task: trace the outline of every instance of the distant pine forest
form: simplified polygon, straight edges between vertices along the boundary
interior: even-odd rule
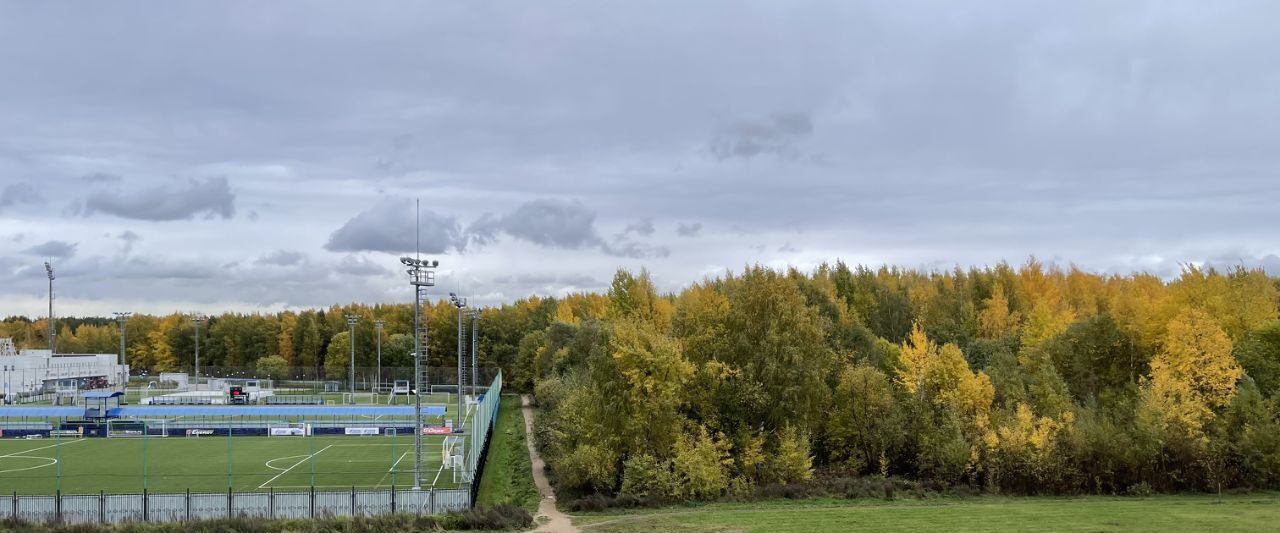
[[[1021,265],[939,271],[823,265],[809,272],[752,266],[666,295],[657,291],[646,272],[617,271],[608,292],[528,299],[480,310],[478,352],[481,366],[502,368],[508,388],[532,393],[540,409],[536,435],[557,487],[569,495],[622,494],[667,501],[710,500],[781,486],[848,478],[902,480],[934,487],[1017,494],[1144,494],[1154,492],[1280,489],[1280,279],[1243,267],[1223,271],[1186,266],[1175,280],[1145,274],[1107,275],[1043,265],[1033,258]],[[335,306],[326,310],[211,316],[201,328],[201,366],[241,367],[271,378],[300,370],[337,379],[345,376],[352,341],[343,314],[361,315],[355,336],[357,365],[374,366],[377,320],[383,320],[383,366],[411,366],[413,308],[407,304]],[[177,313],[166,316],[134,315],[126,322],[129,360],[137,373],[189,367],[195,338],[191,321]],[[59,319],[58,352],[117,352],[117,324],[108,317]],[[456,351],[456,309],[441,299],[425,306],[432,366],[452,366]],[[47,348],[47,322],[12,316],[0,323],[0,337],[13,337],[20,347]]]

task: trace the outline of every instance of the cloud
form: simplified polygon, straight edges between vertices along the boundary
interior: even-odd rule
[[[344,274],[355,276],[383,276],[391,274],[391,271],[383,266],[362,256],[348,255],[341,259],[335,267],[335,271]]]
[[[548,247],[571,249],[600,246],[604,243],[594,227],[596,214],[577,201],[566,201],[550,199],[537,199],[522,204],[512,212],[499,218],[487,213],[468,228],[468,235],[480,244],[486,244],[493,241],[499,233],[505,233],[513,237]]]
[[[231,191],[227,177],[212,177],[205,180],[189,179],[175,186],[163,185],[127,194],[112,192],[94,192],[86,199],[83,207],[86,217],[99,211],[123,218],[154,221],[188,220],[200,214],[210,218],[218,216],[224,219],[231,219],[235,213],[235,194]]]
[[[737,157],[747,159],[766,153],[771,153],[780,157],[793,157],[799,154],[794,147],[795,143],[812,134],[813,129],[812,120],[808,114],[800,113],[778,113],[761,120],[740,122],[724,126],[719,130],[711,142],[710,151],[715,158],[721,161]]]
[[[75,255],[78,243],[68,243],[64,241],[58,241],[52,240],[23,250],[22,253],[35,256],[48,257],[62,259],[69,259]]]
[[[136,233],[130,230],[127,230],[117,235],[117,238],[124,241],[124,254],[127,255],[132,251],[134,244],[142,239],[142,237]]]
[[[282,250],[278,250],[255,260],[255,264],[277,266],[295,266],[305,261],[307,256],[301,252]]]
[[[702,228],[702,223],[698,222],[689,224],[683,223],[679,223],[677,227],[677,234],[681,237],[693,237],[698,235]]]
[[[622,233],[620,233],[616,238],[624,238],[633,233],[637,235],[647,237],[652,236],[655,232],[655,227],[652,218],[645,218],[643,220],[633,223],[627,225]]]
[[[411,253],[415,251],[415,215],[414,202],[405,198],[388,198],[358,214],[332,233],[324,247],[329,251],[342,252],[374,251],[395,254]],[[421,251],[428,253],[443,253],[452,248],[462,249],[463,243],[460,238],[460,227],[455,218],[437,214],[428,210],[421,210]]]
[[[6,207],[19,204],[33,204],[41,202],[42,198],[31,184],[27,183],[15,183],[6,186],[0,190],[0,208]]]
[[[83,181],[89,183],[111,183],[120,182],[124,179],[121,176],[113,174],[101,172],[90,173],[79,178]]]
[[[468,227],[466,232],[467,240],[479,245],[486,245],[495,241],[500,233],[546,247],[576,250],[594,248],[613,256],[638,258],[649,257],[667,257],[670,252],[666,247],[649,245],[632,241],[626,237],[632,233],[650,235],[654,232],[652,222],[647,220],[630,225],[611,242],[604,241],[595,227],[596,213],[578,201],[571,201],[551,199],[537,199],[522,204],[509,214],[499,217],[488,212]]]

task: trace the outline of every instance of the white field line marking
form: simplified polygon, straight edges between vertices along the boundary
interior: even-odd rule
[[[399,457],[384,474],[379,480],[375,488],[379,488],[383,486],[383,481],[385,481],[388,476],[395,472],[395,470],[399,463],[410,453],[406,451],[402,453]]]
[[[444,463],[442,462],[440,467],[435,477],[432,482],[432,488],[434,488],[435,487],[442,472],[444,468]]]
[[[303,454],[300,455],[281,457],[269,460],[264,463],[265,466],[272,469],[280,471],[283,471],[287,469],[274,466],[273,465],[274,462],[284,460],[296,458],[301,457],[307,457],[307,455]]]
[[[5,470],[0,470],[0,474],[33,470],[50,466],[57,464],[58,461],[54,458],[40,457],[12,456],[11,459],[32,459],[49,461],[47,463],[30,467],[9,469]]]
[[[51,445],[36,448],[12,453],[5,455],[0,455],[0,458],[4,458],[17,456],[41,450],[83,441],[85,439],[78,439],[67,442],[62,442]]]
[[[262,484],[257,488],[260,490],[266,488],[266,486],[280,477],[286,474],[294,468],[308,460],[313,458],[331,447],[333,445],[329,445],[311,454],[305,456],[300,460]]]
[[[393,444],[383,443],[355,444],[334,444],[329,446],[336,447],[360,447],[385,446],[414,447],[414,443],[410,442],[408,443]],[[422,447],[426,448],[430,446],[443,447],[443,443],[424,443]]]

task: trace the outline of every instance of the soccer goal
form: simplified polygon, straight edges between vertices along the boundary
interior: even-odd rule
[[[457,483],[469,481],[469,473],[464,459],[465,455],[464,451],[465,439],[463,436],[446,436],[442,448],[442,457],[443,467],[451,470],[452,474],[453,482]]]

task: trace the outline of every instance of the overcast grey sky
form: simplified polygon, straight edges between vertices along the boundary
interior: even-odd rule
[[[1111,272],[1176,273],[1179,262],[1247,263],[1280,273],[1280,31],[1280,4],[1268,1],[840,2],[82,2],[3,2],[0,6],[0,314],[44,315],[43,259],[52,258],[58,270],[59,314],[277,309],[354,301],[405,301],[412,296],[394,257],[413,249],[413,198],[422,200],[422,249],[441,262],[439,293],[460,289],[481,303],[604,288],[616,267],[649,268],[662,288],[671,289],[750,263],[811,267],[825,260],[938,268],[1024,261],[1027,256]]]

